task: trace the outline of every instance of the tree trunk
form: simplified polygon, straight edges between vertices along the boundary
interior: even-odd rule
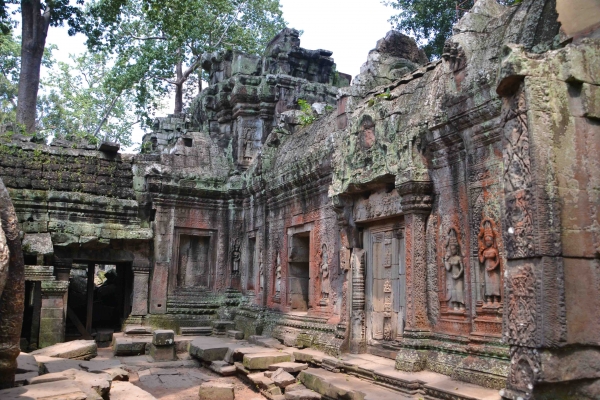
[[[175,101],[174,114],[177,115],[181,114],[183,111],[183,82],[179,83],[178,81],[174,86],[175,86]]]
[[[183,110],[183,84],[185,81],[183,78],[182,63],[183,62],[179,61],[176,66],[176,80],[174,84],[175,88],[175,101],[174,114],[177,115],[181,114]]]
[[[22,34],[21,67],[19,81],[17,111],[17,123],[23,124],[28,133],[34,133],[36,124],[36,108],[40,77],[40,69],[48,30],[50,13],[50,6],[46,9],[43,15],[41,13],[40,0],[34,0],[28,1],[24,0],[21,2],[22,24]]]
[[[0,275],[0,279],[4,279],[4,288],[0,294],[0,389],[14,386],[14,377],[17,366],[16,359],[20,352],[20,337],[24,307],[24,262],[16,214],[8,193],[0,178],[0,215],[1,225],[9,255],[7,274]]]

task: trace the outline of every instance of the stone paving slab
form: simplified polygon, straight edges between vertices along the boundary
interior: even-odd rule
[[[128,382],[113,382],[111,387],[110,394],[110,400],[156,400],[156,398],[149,393],[138,387]]]
[[[17,358],[17,373],[34,372],[39,372],[39,366],[34,356],[30,354],[21,352]]]
[[[129,370],[138,371],[144,370],[152,368],[196,368],[201,367],[197,360],[192,359],[188,359],[173,361],[156,362],[152,362],[147,356],[133,356],[131,357],[118,357],[119,361],[126,365]]]
[[[69,369],[69,370],[41,375],[33,378],[27,381],[28,385],[33,385],[52,382],[65,381],[74,381],[81,384],[85,387],[93,389],[99,395],[103,397],[107,396],[110,390],[112,379],[109,374],[103,373],[90,373],[76,369]]]
[[[35,355],[41,355],[50,357],[54,357],[70,359],[89,360],[97,356],[97,343],[93,340],[75,340],[70,342],[60,343],[38,350],[34,351],[28,354]]]
[[[75,400],[103,400],[93,389],[86,388],[74,381],[62,381],[43,383],[2,390],[0,390],[0,399],[5,400],[29,400],[48,399]]]
[[[340,398],[370,400],[413,400],[414,396],[405,396],[397,391],[381,387],[349,375],[338,373],[334,373],[326,370],[313,368],[308,368],[300,373],[299,380],[308,388],[328,398]]]

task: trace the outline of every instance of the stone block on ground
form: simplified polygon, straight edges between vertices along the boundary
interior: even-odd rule
[[[191,343],[188,350],[190,355],[203,361],[212,361],[223,360],[229,349],[230,344],[222,339],[211,337],[202,337],[194,339]]]
[[[30,353],[32,355],[41,355],[45,356],[81,360],[89,360],[97,356],[97,343],[93,340],[76,340],[68,342],[56,344]]]
[[[251,371],[244,367],[242,363],[240,362],[235,362],[234,365],[236,368],[237,372],[243,375],[248,375],[252,372]]]
[[[176,352],[174,345],[168,346],[157,346],[151,343],[149,355],[153,361],[173,361],[177,360]]]
[[[303,390],[308,389],[301,383],[295,383],[288,386],[287,386],[285,391],[286,393],[299,390]]]
[[[102,397],[96,393],[93,389],[85,387],[79,383],[74,381],[66,380],[36,384],[2,390],[0,390],[0,399],[5,400],[21,400],[25,399],[30,400],[54,399],[69,400],[102,400]]]
[[[112,383],[110,394],[110,400],[157,400],[154,396],[140,388],[128,382],[122,382],[118,381]]]
[[[277,352],[271,352],[267,353],[262,353],[248,354],[244,355],[243,362],[244,367],[250,370],[268,370],[270,365],[282,362],[287,362],[292,361],[292,356],[289,354]]]
[[[289,373],[298,373],[303,370],[309,367],[308,366],[308,365],[304,363],[292,362],[284,362],[275,364],[269,366],[269,370],[274,371],[275,371],[280,368]]]
[[[266,394],[270,397],[272,398],[275,396],[283,395],[282,394],[282,392],[280,388],[276,386],[274,386],[265,390]]]
[[[45,374],[28,380],[27,383],[30,385],[34,385],[44,383],[63,381],[69,381],[71,380],[80,383],[86,387],[91,388],[100,396],[107,396],[110,390],[112,379],[107,373],[91,373],[75,369],[70,369],[65,371],[54,373]]]
[[[228,376],[235,375],[237,371],[236,367],[224,361],[214,361],[210,364],[209,368],[213,371],[223,376]]]
[[[173,330],[157,330],[159,329],[155,330],[154,329],[152,343],[156,346],[168,346],[173,345],[175,341],[174,339],[175,335]]]
[[[112,368],[118,368],[122,366],[121,362],[116,359],[104,359],[100,360],[98,359],[94,359],[89,361],[80,361],[78,364],[81,369],[90,372],[101,372],[107,369]]]
[[[247,340],[251,343],[260,346],[277,349],[282,349],[286,347],[287,346],[282,345],[277,339],[263,336],[259,336],[253,335]]]
[[[240,340],[244,339],[244,333],[241,331],[233,330],[229,330],[228,329],[227,334],[228,337],[233,339]]]
[[[129,372],[121,368],[109,368],[102,371],[110,376],[113,382],[118,381],[129,381]],[[97,371],[92,371],[95,372]]]
[[[277,386],[283,389],[284,389],[288,386],[296,382],[296,380],[294,376],[280,368],[278,369],[272,373],[271,378]]]
[[[145,354],[145,350],[147,345],[151,343],[151,338],[147,337],[143,338],[137,338],[115,337],[112,344],[113,349],[115,356],[132,356]]]
[[[326,354],[320,351],[312,349],[304,349],[298,350],[293,351],[293,355],[296,362],[304,362],[308,363],[321,364],[323,360],[323,358],[328,356]]]
[[[33,378],[39,376],[38,372],[27,372],[23,373],[19,373],[15,374],[15,386],[22,386],[26,384],[28,380]]]
[[[227,383],[212,381],[214,382],[206,382],[201,384],[199,390],[199,400],[234,400],[234,385]]]
[[[275,386],[275,384],[273,380],[265,375],[263,372],[258,372],[260,373],[256,373],[248,374],[247,377],[250,381],[260,389],[266,390],[267,389]]]

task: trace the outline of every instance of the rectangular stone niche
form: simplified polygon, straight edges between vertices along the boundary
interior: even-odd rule
[[[307,311],[309,307],[310,258],[310,240],[309,231],[292,236],[290,257],[289,258],[289,281],[290,301],[291,309],[295,311]]]
[[[210,289],[211,283],[213,264],[213,232],[193,229],[176,229],[176,237],[174,249],[175,257],[175,263],[171,283],[172,288],[187,288]]]

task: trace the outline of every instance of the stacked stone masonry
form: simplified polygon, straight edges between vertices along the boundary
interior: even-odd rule
[[[412,39],[392,31],[377,43],[351,86],[349,76],[336,71],[330,51],[302,49],[297,31],[288,28],[275,37],[261,57],[232,51],[204,55],[202,65],[209,75],[209,84],[194,102],[189,114],[158,119],[144,139],[141,154],[125,155],[12,141],[3,143],[0,175],[10,190],[24,235],[50,234],[56,279],[75,262],[116,264],[129,273],[130,311],[122,316],[122,323],[202,334],[250,336],[275,349],[280,345],[314,348],[334,356],[344,353],[368,353],[394,360],[396,369],[410,372],[429,370],[500,391],[505,398],[596,398],[600,397],[598,283],[600,148],[600,45],[597,26],[588,20],[584,32],[573,28],[573,14],[561,29],[561,0],[525,0],[514,6],[504,6],[493,0],[480,0],[456,25],[440,60],[429,62]],[[306,100],[316,111],[317,120],[304,127],[298,100]],[[49,255],[25,249],[47,264]]]

